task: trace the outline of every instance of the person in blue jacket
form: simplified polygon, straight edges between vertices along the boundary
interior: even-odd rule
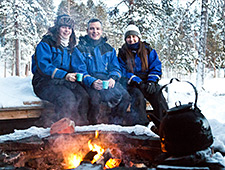
[[[100,106],[101,102],[106,103],[111,109],[110,115],[102,115],[109,118],[107,121],[102,123],[118,124],[123,125],[124,123],[124,117],[126,117],[126,111],[129,105],[130,97],[128,93],[122,86],[118,81],[121,76],[121,71],[115,49],[106,42],[108,40],[104,37],[102,37],[103,32],[102,29],[102,22],[98,19],[92,19],[88,22],[87,31],[87,35],[80,37],[77,47],[81,53],[79,56],[76,52],[74,55],[75,60],[73,60],[72,66],[79,72],[84,74],[83,82],[88,93],[91,99],[91,105],[89,117],[89,121],[95,124],[99,122],[98,118],[100,113]],[[108,81],[108,89],[103,89],[103,80]]]
[[[43,37],[39,44],[37,45],[35,53],[32,57],[32,67],[33,77],[32,82],[33,88],[35,93],[40,99],[48,101],[54,104],[55,108],[56,116],[54,120],[58,120],[64,117],[71,118],[69,119],[74,120],[76,125],[83,125],[88,124],[87,117],[88,108],[89,96],[84,88],[76,80],[76,73],[72,71],[71,67],[72,53],[76,53],[78,51],[76,47],[76,39],[74,29],[74,21],[68,14],[64,14],[58,16],[53,27],[50,27],[47,34],[43,36]]]
[[[164,115],[164,110],[168,109],[167,103],[163,95],[158,96],[157,92],[159,91],[160,87],[158,82],[162,74],[161,65],[161,61],[160,61],[156,51],[149,46],[150,45],[145,42],[140,41],[142,37],[139,29],[135,24],[131,24],[126,27],[125,33],[125,42],[119,50],[118,56],[123,76],[123,84],[127,89],[132,98],[131,106],[130,124],[141,124],[146,125],[149,121],[146,114],[146,105],[145,98],[149,101],[152,106],[154,111],[152,119],[156,126],[160,126],[158,120],[160,120]]]

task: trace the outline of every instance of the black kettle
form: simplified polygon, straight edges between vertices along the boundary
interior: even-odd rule
[[[197,106],[198,93],[195,87],[191,82],[185,81],[191,85],[194,89],[195,93],[195,102],[193,103],[191,102],[187,104],[181,104],[181,102],[176,103],[176,106],[168,110],[167,111],[160,124],[159,131],[160,138],[161,144],[161,150],[168,153],[169,155],[178,156],[188,155],[207,148],[213,143],[213,137],[210,126],[207,119],[205,117],[201,112],[201,111]],[[168,84],[172,84],[173,80],[181,81],[173,77],[169,83],[163,86],[160,90],[160,93]]]

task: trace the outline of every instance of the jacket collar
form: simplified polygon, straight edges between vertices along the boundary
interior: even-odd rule
[[[87,35],[83,36],[82,35],[79,39],[79,44],[82,45],[95,47],[99,45],[104,44],[107,40],[107,39],[105,36],[104,38],[102,37],[98,40],[94,40],[92,39]]]

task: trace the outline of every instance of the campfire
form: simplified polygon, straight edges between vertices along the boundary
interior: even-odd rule
[[[0,162],[3,162],[1,166],[6,167],[10,166],[17,167],[21,167],[38,170],[63,170],[75,169],[86,165],[93,166],[98,166],[100,170],[106,169],[110,169],[118,167],[135,167],[139,168],[148,167],[154,167],[155,163],[155,159],[161,152],[159,138],[149,137],[151,136],[130,134],[126,132],[93,131],[75,132],[72,131],[73,125],[67,127],[63,130],[60,128],[60,133],[55,133],[45,138],[41,139],[35,136],[16,141],[7,141],[0,144]]]
[[[117,167],[119,167],[120,163],[121,163],[121,159],[113,158],[113,156],[109,148],[107,149],[105,149],[101,146],[95,143],[94,143],[92,139],[90,139],[87,144],[89,148],[89,152],[83,157],[82,155],[84,154],[80,153],[64,153],[64,168],[67,169],[72,169],[76,168],[80,165],[82,161],[91,162],[89,163],[96,164],[94,163],[100,164],[105,167],[103,168],[105,169],[109,169]],[[99,135],[99,131],[95,131],[95,138],[93,139],[97,139]]]

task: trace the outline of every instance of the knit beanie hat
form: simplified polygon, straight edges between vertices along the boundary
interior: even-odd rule
[[[130,25],[128,25],[127,29],[126,27],[124,38],[126,39],[127,36],[131,35],[135,35],[139,37],[141,40],[142,37],[140,31],[138,27],[132,24]]]
[[[56,27],[67,26],[73,29],[75,24],[74,20],[71,18],[72,17],[66,14],[62,14],[64,15],[60,15],[56,18],[55,23],[55,25]]]

